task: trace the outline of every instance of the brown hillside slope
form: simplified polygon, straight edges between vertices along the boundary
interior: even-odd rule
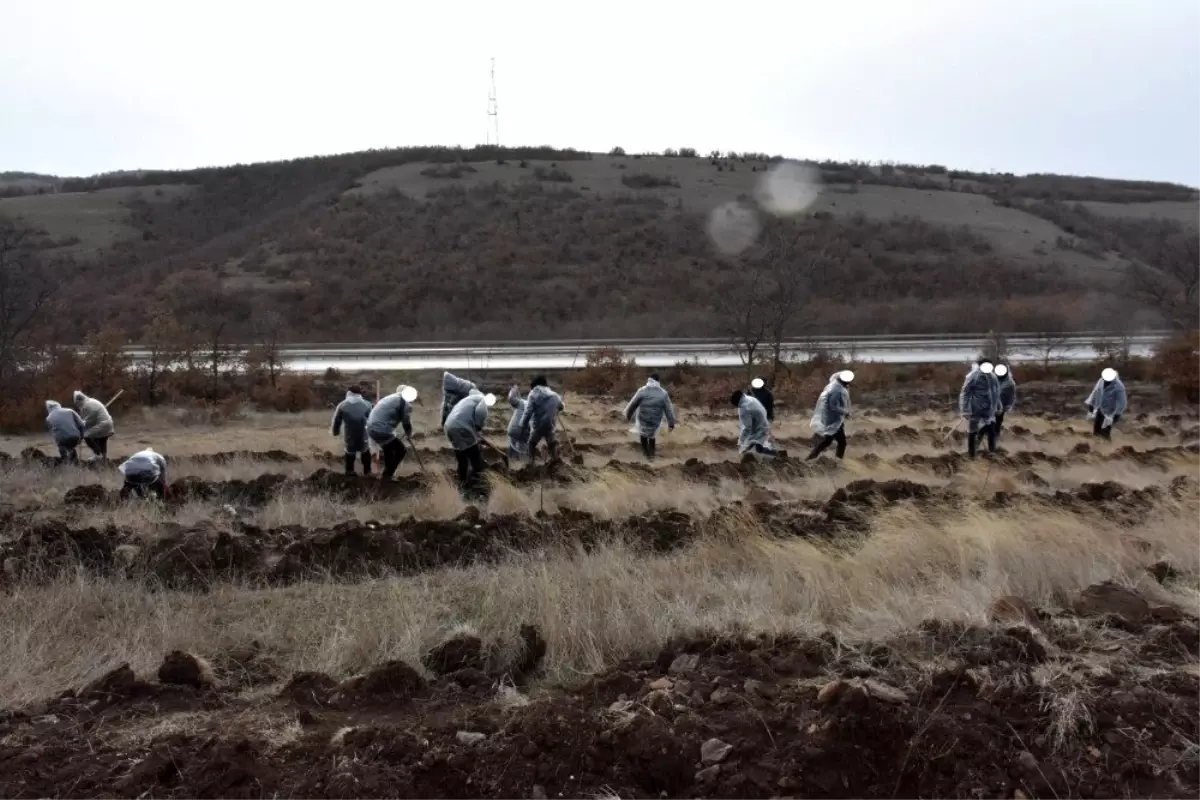
[[[601,156],[543,148],[462,150],[416,148],[181,172],[144,172],[62,180],[63,193],[2,199],[0,212],[43,227],[80,262],[64,272],[59,299],[73,310],[57,320],[59,337],[78,338],[107,322],[138,338],[157,309],[235,339],[253,334],[260,311],[270,310],[291,339],[326,340],[720,335],[725,327],[717,312],[763,259],[755,247],[738,257],[720,254],[705,230],[712,210],[731,201],[753,206],[757,188],[776,161],[758,155],[701,157]],[[1166,184],[1048,176],[980,175],[929,167],[820,164],[823,194],[804,214],[776,226],[778,235],[801,240],[789,259],[812,273],[789,333],[888,333],[1105,328],[1167,324],[1171,307],[1129,291],[1125,278],[1130,262],[1172,276],[1195,248],[1196,228],[1180,222],[1197,206],[1193,189]]]

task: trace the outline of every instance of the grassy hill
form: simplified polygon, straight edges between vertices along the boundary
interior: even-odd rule
[[[721,335],[745,304],[757,308],[751,285],[790,269],[805,279],[790,301],[789,334],[1120,328],[1185,324],[1193,313],[1199,206],[1195,189],[1171,184],[1047,175],[1016,176],[959,172],[936,166],[822,163],[812,167],[822,183],[820,196],[804,213],[780,220],[755,208],[765,180],[780,161],[760,154],[602,155],[546,148],[411,148],[180,172],[138,171],[83,178],[5,174],[0,213],[47,231],[42,257],[72,256],[56,268],[61,281],[56,337],[78,340],[104,324],[115,325],[137,340],[161,312],[224,338],[249,338],[266,327],[289,339],[322,340]],[[732,256],[715,247],[709,233],[712,216],[734,205],[766,226],[756,245]],[[795,243],[784,254],[764,246],[772,241]]]

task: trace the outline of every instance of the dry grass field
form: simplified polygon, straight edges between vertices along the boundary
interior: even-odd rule
[[[151,444],[171,458],[169,503],[119,503],[116,470],[51,466],[29,448],[50,449],[41,437],[2,438],[0,470],[0,796],[812,796],[1195,796],[1200,784],[1196,605],[1200,604],[1196,410],[1135,406],[1110,443],[1098,440],[1064,400],[1082,387],[1026,391],[996,454],[969,461],[951,415],[858,398],[846,460],[801,461],[808,445],[807,413],[783,416],[774,432],[793,457],[780,463],[737,458],[735,413],[683,408],[678,429],[659,440],[660,459],[648,465],[611,400],[571,398],[565,419],[566,460],[552,467],[492,464],[489,496],[465,501],[452,481],[453,458],[424,400],[414,420],[423,467],[410,455],[394,484],[343,476],[327,413],[252,415],[213,428],[181,425],[179,412],[161,409],[118,418],[117,456]],[[486,435],[502,444],[508,412],[495,408]]]
[[[55,251],[65,254],[87,256],[121,241],[140,237],[140,233],[130,220],[127,204],[136,195],[150,202],[164,202],[185,195],[190,187],[178,185],[159,186],[104,189],[87,192],[70,192],[7,198],[0,198],[0,215],[21,219],[27,223],[45,230],[52,239],[68,243]]]

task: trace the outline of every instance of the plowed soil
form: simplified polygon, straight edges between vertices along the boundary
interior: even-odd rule
[[[534,518],[522,516],[484,516],[472,506],[455,520],[410,520],[396,524],[348,521],[331,528],[312,529],[294,526],[266,530],[237,520],[191,526],[167,525],[158,537],[148,541],[135,532],[112,527],[76,527],[53,521],[21,526],[13,540],[0,543],[0,562],[5,568],[0,580],[46,578],[81,567],[100,574],[121,573],[173,588],[205,589],[218,580],[235,580],[270,585],[313,579],[354,580],[497,560],[510,552],[573,543],[585,548],[618,537],[650,552],[666,552],[690,543],[705,533],[718,533],[744,521],[747,512],[759,522],[762,532],[772,536],[835,537],[869,533],[873,519],[881,509],[904,502],[932,515],[960,507],[967,500],[956,491],[901,479],[878,481],[863,478],[836,490],[826,502],[779,502],[768,493],[730,504],[706,518],[694,518],[679,511],[663,510],[613,521],[573,509]],[[1163,498],[1196,498],[1200,490],[1196,481],[1183,475],[1166,486],[1133,489],[1116,482],[1087,483],[1072,491],[993,492],[986,504],[1001,507],[1039,504],[1080,514],[1100,513],[1132,525],[1142,521]],[[407,491],[400,483],[388,484],[322,472],[316,476],[338,485],[374,493]],[[727,464],[728,470],[761,469],[763,465]]]
[[[1200,790],[1200,707],[1194,657],[1199,638],[1195,619],[1183,615],[1162,623],[1139,596],[1107,584],[1082,592],[1071,611],[1030,611],[1026,621],[1002,620],[1021,600],[1007,597],[996,604],[997,627],[979,628],[931,621],[908,637],[851,647],[832,638],[689,639],[673,643],[653,658],[626,661],[571,688],[549,688],[526,695],[510,687],[536,668],[537,631],[527,630],[523,664],[489,663],[479,640],[454,641],[426,657],[433,671],[393,660],[343,682],[317,672],[280,677],[256,651],[217,654],[212,665],[179,652],[168,654],[154,681],[124,667],[36,708],[0,714],[0,797],[61,796],[252,797],[572,797],[587,796],[658,797],[950,797],[1195,797]],[[271,689],[248,696],[237,691],[256,684]]]

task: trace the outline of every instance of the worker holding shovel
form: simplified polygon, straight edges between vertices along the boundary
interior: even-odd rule
[[[402,427],[405,435],[411,440],[412,432],[412,403],[417,397],[417,390],[413,387],[401,384],[394,393],[379,400],[370,413],[367,419],[367,436],[379,446],[383,456],[382,479],[386,481],[391,480],[407,453],[403,443],[395,434],[396,427]]]
[[[485,469],[481,448],[482,444],[481,435],[487,419],[489,409],[496,401],[494,393],[485,395],[474,387],[466,397],[456,403],[445,419],[444,431],[455,453],[460,490],[465,493],[471,484],[477,482]]]
[[[539,375],[531,382],[531,391],[526,400],[526,404],[518,427],[529,431],[528,452],[531,462],[534,457],[537,444],[543,439],[546,443],[550,461],[556,461],[558,457],[558,441],[556,431],[556,425],[559,415],[564,409],[563,399],[548,387],[546,377]]]
[[[112,417],[105,403],[98,399],[90,397],[78,390],[73,393],[74,405],[84,423],[84,433],[83,440],[100,461],[107,461],[108,440],[113,436],[115,431]]]

